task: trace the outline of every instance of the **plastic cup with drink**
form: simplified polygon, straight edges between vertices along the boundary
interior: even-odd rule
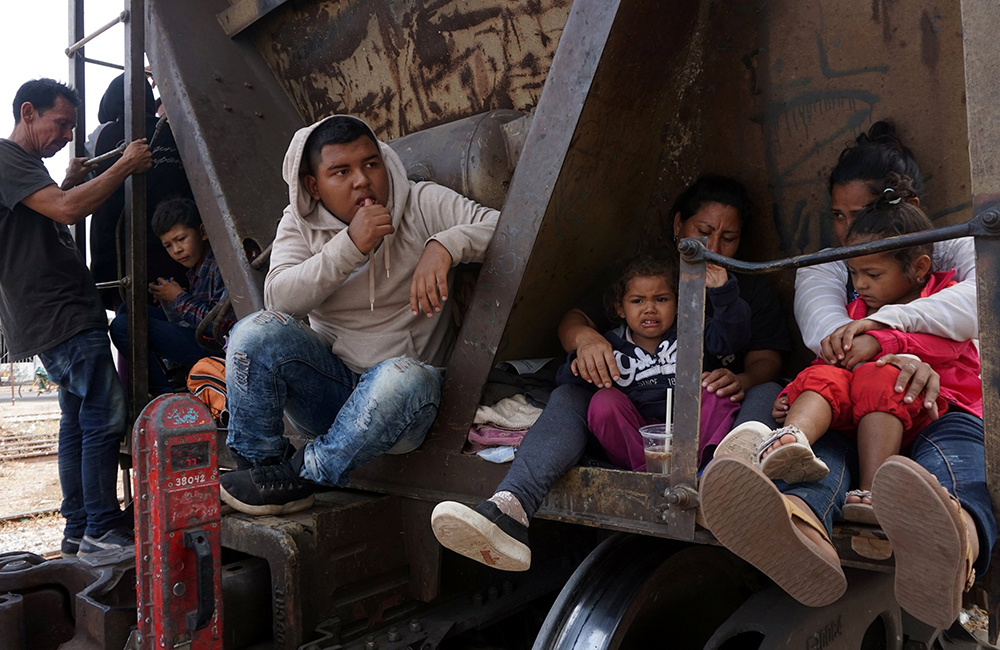
[[[639,429],[643,440],[646,465],[646,473],[659,473],[665,475],[669,475],[671,471],[672,446],[673,426],[665,423],[645,425]]]

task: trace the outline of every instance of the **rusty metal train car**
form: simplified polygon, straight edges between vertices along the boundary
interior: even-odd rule
[[[975,647],[986,643],[959,629],[933,631],[902,615],[892,596],[892,562],[866,560],[851,551],[851,536],[880,536],[878,529],[842,528],[836,542],[851,578],[848,596],[825,609],[802,608],[753,570],[713,543],[711,533],[696,524],[697,498],[693,463],[668,477],[591,467],[575,467],[551,490],[531,528],[535,567],[523,574],[499,574],[441,549],[430,531],[429,512],[440,499],[474,502],[491,494],[506,469],[461,453],[488,371],[503,360],[561,355],[555,333],[559,318],[620,257],[662,231],[673,199],[705,170],[744,180],[758,208],[743,237],[743,258],[761,262],[815,252],[833,244],[826,179],[840,149],[875,120],[893,118],[927,174],[926,210],[938,228],[974,221],[977,246],[988,470],[995,504],[1000,496],[1000,339],[995,308],[1000,277],[996,203],[1000,193],[1000,84],[994,72],[1000,64],[1000,6],[991,0],[522,0],[130,0],[133,16],[144,14],[145,49],[236,311],[241,317],[262,308],[263,265],[253,258],[269,247],[288,194],[279,169],[290,137],[298,127],[335,112],[361,115],[400,153],[411,177],[438,181],[502,211],[498,227],[468,299],[436,423],[420,450],[383,457],[353,474],[349,490],[324,493],[310,511],[283,517],[223,516],[221,524],[225,648],[446,648],[491,625],[534,640],[534,648],[775,648]],[[39,647],[122,648],[134,621],[127,568],[23,559],[0,568],[0,592],[21,593],[20,615]],[[995,641],[998,586],[994,572],[981,583]],[[792,274],[786,269],[771,277],[791,314]],[[59,626],[42,626],[38,607],[49,607]]]

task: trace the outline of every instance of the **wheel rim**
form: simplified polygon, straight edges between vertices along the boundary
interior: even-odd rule
[[[702,647],[712,634],[745,600],[762,586],[758,574],[722,549],[704,546],[692,546],[672,541],[634,535],[616,534],[606,540],[586,558],[564,587],[553,605],[533,646],[534,650],[610,650],[639,647]]]

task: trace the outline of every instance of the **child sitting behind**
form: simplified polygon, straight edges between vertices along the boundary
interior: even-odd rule
[[[617,466],[635,471],[646,471],[644,448],[639,428],[645,425],[664,422],[666,390],[674,387],[677,344],[676,331],[678,267],[677,260],[642,257],[627,266],[612,286],[608,298],[609,313],[624,323],[604,334],[612,348],[621,375],[614,388],[600,388],[592,397],[588,411],[588,427],[600,442],[610,461]],[[706,319],[705,329],[706,353],[722,357],[746,346],[750,335],[750,307],[738,294],[737,280],[722,269],[714,266],[707,280],[707,295],[714,308],[713,317]],[[707,445],[718,443],[729,429],[740,405],[703,389],[702,397],[699,458],[704,458]],[[557,384],[576,383],[587,385],[579,376],[575,351],[557,373]]]
[[[781,395],[788,397],[790,406],[783,426],[761,444],[761,469],[768,477],[793,482],[820,480],[829,472],[824,462],[815,457],[810,447],[829,429],[857,437],[861,489],[849,492],[844,511],[844,519],[876,524],[871,504],[871,486],[876,471],[886,459],[906,448],[931,421],[931,410],[940,415],[955,407],[983,417],[979,354],[972,341],[957,342],[932,335],[881,329],[855,337],[841,367],[828,365],[820,359],[797,376]],[[862,319],[886,305],[903,304],[936,293],[954,284],[954,271],[930,273],[932,245],[923,245],[897,251],[861,256],[847,260],[853,285],[859,297],[848,305],[848,314],[855,320]],[[852,245],[933,229],[930,221],[920,208],[908,201],[916,195],[907,179],[896,176],[885,193],[859,213],[850,227],[845,243]],[[914,355],[940,374],[940,394],[935,405],[917,400],[908,404],[895,389],[899,367],[867,361],[888,353]]]
[[[195,337],[196,328],[210,311],[225,297],[226,289],[195,202],[185,198],[176,198],[162,202],[155,211],[151,226],[170,256],[186,268],[190,288],[186,290],[172,278],[158,278],[148,285],[149,291],[160,303],[163,310],[151,307],[149,311],[149,350],[160,358],[186,368],[201,358],[208,356],[209,352],[198,344]],[[150,363],[149,368],[150,392],[156,394],[171,391],[170,384],[158,363]],[[112,340],[121,352],[127,349],[125,312],[121,309],[111,325]],[[227,331],[234,321],[231,314],[220,330]]]

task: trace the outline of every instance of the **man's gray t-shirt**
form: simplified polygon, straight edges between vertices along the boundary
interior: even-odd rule
[[[27,207],[21,201],[35,192],[54,183],[41,159],[35,157],[10,140],[0,138],[0,326],[12,360],[29,357],[52,348],[84,330],[107,327],[107,319],[91,275],[66,226],[58,223]]]

